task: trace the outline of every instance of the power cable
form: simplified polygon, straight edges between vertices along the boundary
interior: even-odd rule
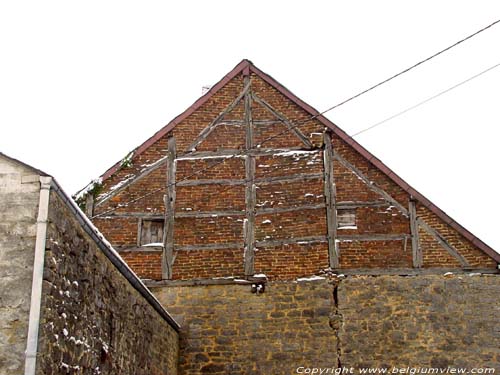
[[[322,115],[351,101],[400,76],[421,65],[468,40],[492,27],[500,22],[500,19],[499,19],[445,48],[422,60],[378,83],[350,97],[307,119],[293,123],[284,131],[276,134],[265,139],[253,148],[260,148],[265,143],[276,138],[305,123],[312,121]],[[226,157],[219,162],[214,163],[206,167],[196,171],[182,179],[171,184],[176,185],[181,182],[186,180],[193,176],[203,172],[223,163],[229,159],[243,155],[248,150],[242,150],[242,151],[233,155]],[[144,195],[127,202],[120,204],[114,208],[92,216],[92,219],[98,217],[103,216],[116,210],[127,206],[140,200],[163,189],[163,187],[150,192],[149,192]],[[280,118],[278,120],[284,123]]]

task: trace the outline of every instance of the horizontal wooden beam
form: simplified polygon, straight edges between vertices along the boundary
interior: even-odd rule
[[[362,207],[385,207],[390,205],[387,201],[383,200],[385,201],[351,201],[345,201],[337,202],[336,206],[338,210],[339,209],[364,208]]]
[[[323,173],[305,173],[303,174],[298,174],[287,176],[278,176],[270,177],[256,178],[254,182],[259,185],[273,184],[282,182],[301,181],[305,181],[307,180],[323,178]]]
[[[181,155],[177,157],[177,161],[192,160],[214,158],[225,158],[236,157],[242,158],[247,155],[258,156],[271,156],[277,154],[288,152],[300,151],[304,151],[304,148],[300,147],[290,147],[288,148],[256,148],[247,150],[237,149],[223,149],[216,151],[200,151],[188,152]]]
[[[245,216],[245,211],[183,211],[179,212],[176,212],[175,217],[178,218],[207,218],[212,217],[212,218],[232,216]]]
[[[284,182],[299,181],[304,181],[314,179],[322,178],[324,176],[320,173],[311,173],[309,174],[298,174],[286,176],[279,176],[260,178],[255,178],[254,183],[258,185],[262,185],[278,183]],[[247,181],[244,179],[198,179],[196,180],[179,180],[176,185],[178,186],[188,186],[211,185],[245,185]]]
[[[243,242],[236,242],[232,243],[220,243],[206,244],[184,245],[175,245],[175,249],[179,251],[191,251],[206,250],[239,249],[243,249]]]
[[[301,211],[310,210],[323,209],[325,208],[325,204],[317,204],[315,205],[305,205],[290,207],[280,207],[258,208],[256,211],[257,215],[270,214],[279,213],[290,212]]]
[[[405,240],[411,236],[408,234],[376,234],[344,235],[338,234],[336,238],[340,241],[396,241]]]
[[[159,281],[151,280],[144,280],[145,285],[150,288],[161,287],[170,287],[187,286],[210,285],[250,285],[256,282],[255,281],[247,280],[242,278],[232,277],[222,277],[220,278],[201,279],[179,280],[163,280]]]
[[[365,275],[369,276],[388,275],[399,275],[403,276],[424,275],[443,275],[447,273],[459,274],[469,274],[473,273],[490,274],[500,274],[500,270],[492,268],[488,269],[480,268],[463,269],[459,268],[354,268],[348,269],[341,268],[332,270],[335,274],[352,275]]]
[[[323,242],[327,242],[327,236],[309,236],[307,237],[293,238],[281,239],[271,240],[273,239],[258,241],[256,243],[256,247],[260,248],[265,247],[272,247],[284,245],[295,244],[307,244]]]
[[[198,179],[196,180],[181,180],[177,182],[177,187],[188,186],[211,185],[245,185],[246,181],[243,179]]]

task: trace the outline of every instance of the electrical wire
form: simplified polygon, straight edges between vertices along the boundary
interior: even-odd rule
[[[421,65],[442,54],[472,38],[485,31],[497,24],[500,23],[500,19],[499,19],[445,48],[420,61],[380,82],[332,106],[323,111],[316,114],[304,120],[298,121],[287,127],[285,131],[276,134],[265,139],[253,148],[260,148],[263,144],[272,140],[308,122],[312,121],[328,112],[341,106],[371,91],[396,78],[408,72]],[[226,160],[243,155],[248,150],[242,150],[242,151],[228,157],[226,157],[219,162],[214,163],[204,168],[202,168],[196,171],[182,179],[174,182],[172,185],[176,185],[181,182],[187,180],[193,176],[201,173],[225,162]],[[115,211],[120,208],[125,207],[157,192],[164,189],[163,187],[147,193],[139,197],[127,202],[119,204],[118,206],[93,216],[92,219],[102,216]],[[372,127],[377,126],[381,124],[374,124]],[[280,121],[284,123],[284,120],[278,119]],[[362,133],[360,132],[352,136],[354,136]],[[389,119],[387,119],[382,122],[389,121]],[[165,188],[170,186],[168,184]]]
[[[424,100],[401,111],[384,119],[351,135],[351,137],[354,137],[373,129],[389,121],[423,105],[463,85],[467,83],[500,66],[500,63],[498,63],[480,72],[436,94]]]

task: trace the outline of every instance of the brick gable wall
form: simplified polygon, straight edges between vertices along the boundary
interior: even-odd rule
[[[254,122],[254,140],[259,149],[276,149],[272,154],[255,156],[256,200],[255,241],[255,273],[264,273],[271,279],[291,279],[320,272],[329,267],[324,184],[323,146],[317,140],[326,129],[318,120],[307,121],[311,115],[257,75],[251,73],[251,91],[292,123],[304,122],[299,128],[315,147],[307,149],[297,136],[290,131],[283,135],[287,127],[259,103],[252,101],[252,118]],[[240,154],[245,146],[245,127],[234,122],[245,119],[243,100],[225,115],[220,125],[196,148],[197,152],[215,152],[234,150],[234,157],[176,160],[176,185],[173,279],[185,279],[236,276],[244,276],[245,160]],[[141,219],[162,218],[165,208],[162,197],[166,194],[167,172],[165,162],[144,176],[145,171],[167,154],[167,137],[176,137],[177,156],[188,155],[190,145],[206,127],[238,97],[244,87],[244,77],[240,73],[208,99],[204,104],[139,155],[132,158],[132,165],[121,169],[103,182],[103,194],[96,205],[94,222],[109,240],[121,250],[124,258],[141,277],[155,279],[161,279],[161,248],[138,248],[139,223]],[[412,268],[412,252],[410,222],[407,215],[370,188],[354,171],[334,160],[333,164],[337,204],[354,205],[356,212],[356,228],[337,230],[340,268]],[[338,136],[334,134],[332,138],[333,150],[377,186],[382,189],[404,207],[408,208],[411,196]],[[417,214],[444,237],[474,268],[495,268],[497,263],[422,205],[417,203]],[[423,267],[460,268],[460,263],[441,246],[434,238],[421,228],[419,232],[423,256]],[[302,180],[269,182],[269,178],[289,177],[307,174]],[[239,180],[239,184],[210,184],[211,180]],[[128,185],[119,186],[124,179],[134,180]],[[178,183],[186,179],[194,183],[189,185]],[[286,211],[298,207],[303,209]],[[282,151],[290,148],[296,151]]]

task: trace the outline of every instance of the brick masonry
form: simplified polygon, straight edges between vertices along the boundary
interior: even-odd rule
[[[73,215],[55,192],[51,191],[43,286],[37,374],[105,374],[164,375],[177,374],[178,334],[123,276],[82,228]]]
[[[338,279],[291,282],[270,282],[263,294],[251,294],[249,285],[215,285],[153,288],[154,293],[182,324],[180,346],[179,375],[207,374],[295,374],[298,366],[334,369],[339,366],[356,369],[363,367],[416,367],[431,368],[464,367],[470,369],[479,367],[500,369],[500,337],[498,323],[500,279],[499,275],[459,274],[453,275],[432,275],[413,277],[389,276],[350,276]]]
[[[317,120],[307,121],[310,115],[258,75],[251,73],[251,91],[294,124],[304,122],[299,128],[313,144],[312,150],[305,150],[304,144],[267,110],[257,102],[252,102],[252,119],[269,123],[254,125],[254,142],[267,149],[274,149],[273,154],[256,156],[255,178],[288,177],[304,174],[318,174],[303,181],[256,183],[256,215],[255,237],[257,241],[297,240],[291,244],[272,244],[257,246],[254,271],[266,273],[271,279],[287,280],[317,272],[328,267],[328,245],[326,240],[309,242],[300,239],[327,236],[327,225],[323,179],[323,146],[320,140],[326,127]],[[189,146],[196,138],[240,93],[245,85],[243,75],[239,73],[195,111],[139,155],[132,157],[132,164],[121,168],[105,180],[96,205],[94,222],[115,246],[126,251],[123,256],[142,278],[161,279],[161,270],[153,264],[160,257],[148,254],[137,248],[138,227],[141,217],[163,217],[165,210],[162,196],[166,193],[167,173],[165,164],[144,175],[153,163],[167,154],[167,137],[175,136],[178,155],[187,155]],[[245,206],[245,185],[202,184],[176,187],[175,212],[183,214],[227,211],[227,214],[181,217],[175,218],[173,279],[185,279],[243,275],[243,253]],[[338,236],[375,235],[396,235],[406,239],[400,240],[339,240],[340,268],[409,268],[413,267],[410,223],[408,217],[372,189],[358,175],[335,160],[333,164],[337,202],[361,202],[356,209],[356,227],[338,229]],[[177,160],[176,182],[184,180],[245,179],[245,158],[238,157]],[[332,138],[333,150],[367,177],[371,183],[381,188],[404,207],[408,209],[410,196],[350,145],[334,134]],[[496,262],[417,201],[417,215],[442,235],[469,263],[472,268],[496,268]],[[245,127],[229,122],[244,119],[244,107],[242,102],[224,117],[225,125],[220,125],[197,147],[197,151],[242,150],[245,146]],[[420,229],[423,267],[459,268],[461,264],[424,230]],[[304,206],[309,208],[291,212],[268,212]],[[301,153],[282,152],[281,148],[302,148]],[[122,185],[123,181],[138,177],[133,183]],[[210,245],[211,249],[192,247]],[[145,199],[137,199],[148,193]],[[222,245],[218,250],[213,245]]]

